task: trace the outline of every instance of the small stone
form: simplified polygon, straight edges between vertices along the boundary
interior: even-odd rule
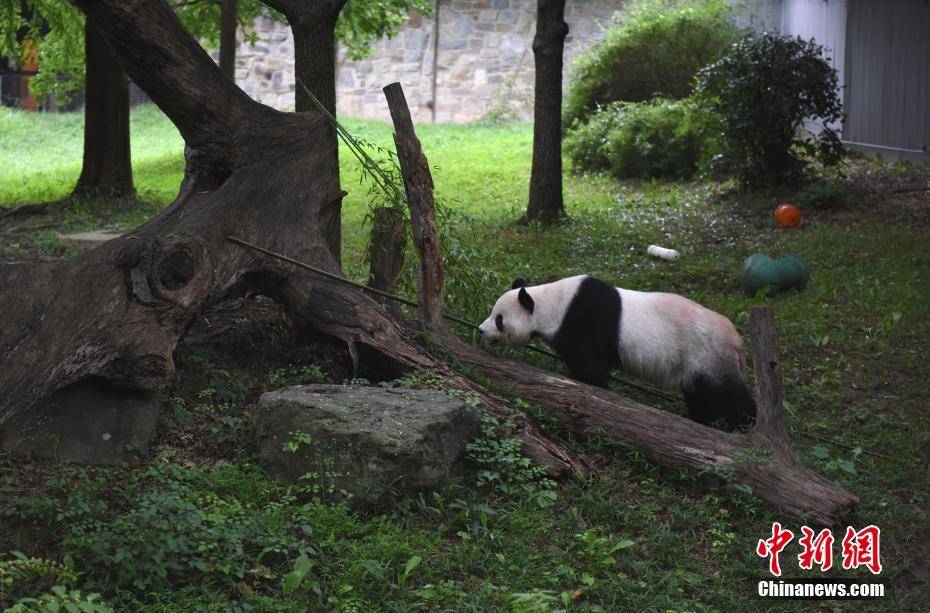
[[[145,452],[154,434],[161,408],[159,400],[153,396],[136,390],[116,389],[96,381],[84,381],[65,387],[25,414],[0,427],[0,448],[14,454],[32,456],[48,459],[67,460],[90,465],[115,465],[132,461]]]
[[[59,244],[63,246],[73,246],[80,250],[87,250],[92,249],[116,238],[123,236],[124,234],[105,231],[92,231],[88,232],[63,235],[58,235]]]

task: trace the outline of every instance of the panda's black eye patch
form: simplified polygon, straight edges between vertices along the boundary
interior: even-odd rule
[[[498,314],[495,321],[496,328],[497,328],[499,332],[504,330],[503,320],[503,316],[500,314]]]

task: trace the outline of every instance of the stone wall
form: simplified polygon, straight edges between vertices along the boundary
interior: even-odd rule
[[[439,0],[438,11],[431,17],[413,16],[394,38],[381,40],[373,45],[374,53],[367,59],[351,62],[340,49],[337,68],[337,102],[340,115],[382,119],[390,117],[380,88],[393,81],[401,82],[416,122],[465,122],[481,118],[492,112],[525,119],[532,116],[534,67],[532,41],[535,28],[536,0]],[[287,25],[262,19],[254,24],[259,41],[254,44],[241,42],[237,54],[237,83],[253,98],[280,109],[293,109],[295,84],[292,39]],[[621,4],[621,0],[568,0],[565,16],[571,30],[566,41],[566,69],[577,54],[590,48],[601,32],[601,26]]]

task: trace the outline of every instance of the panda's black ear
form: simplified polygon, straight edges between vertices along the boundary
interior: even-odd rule
[[[519,303],[531,314],[533,313],[535,305],[534,301],[527,291],[525,287],[521,287],[518,296]]]
[[[514,280],[511,289],[516,289],[521,287],[525,287],[527,283],[525,279],[521,277]]]

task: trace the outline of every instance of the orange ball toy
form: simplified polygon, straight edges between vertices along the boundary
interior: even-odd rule
[[[779,225],[786,228],[795,228],[800,225],[802,218],[802,213],[795,205],[787,203],[781,203],[776,209],[774,215]]]

